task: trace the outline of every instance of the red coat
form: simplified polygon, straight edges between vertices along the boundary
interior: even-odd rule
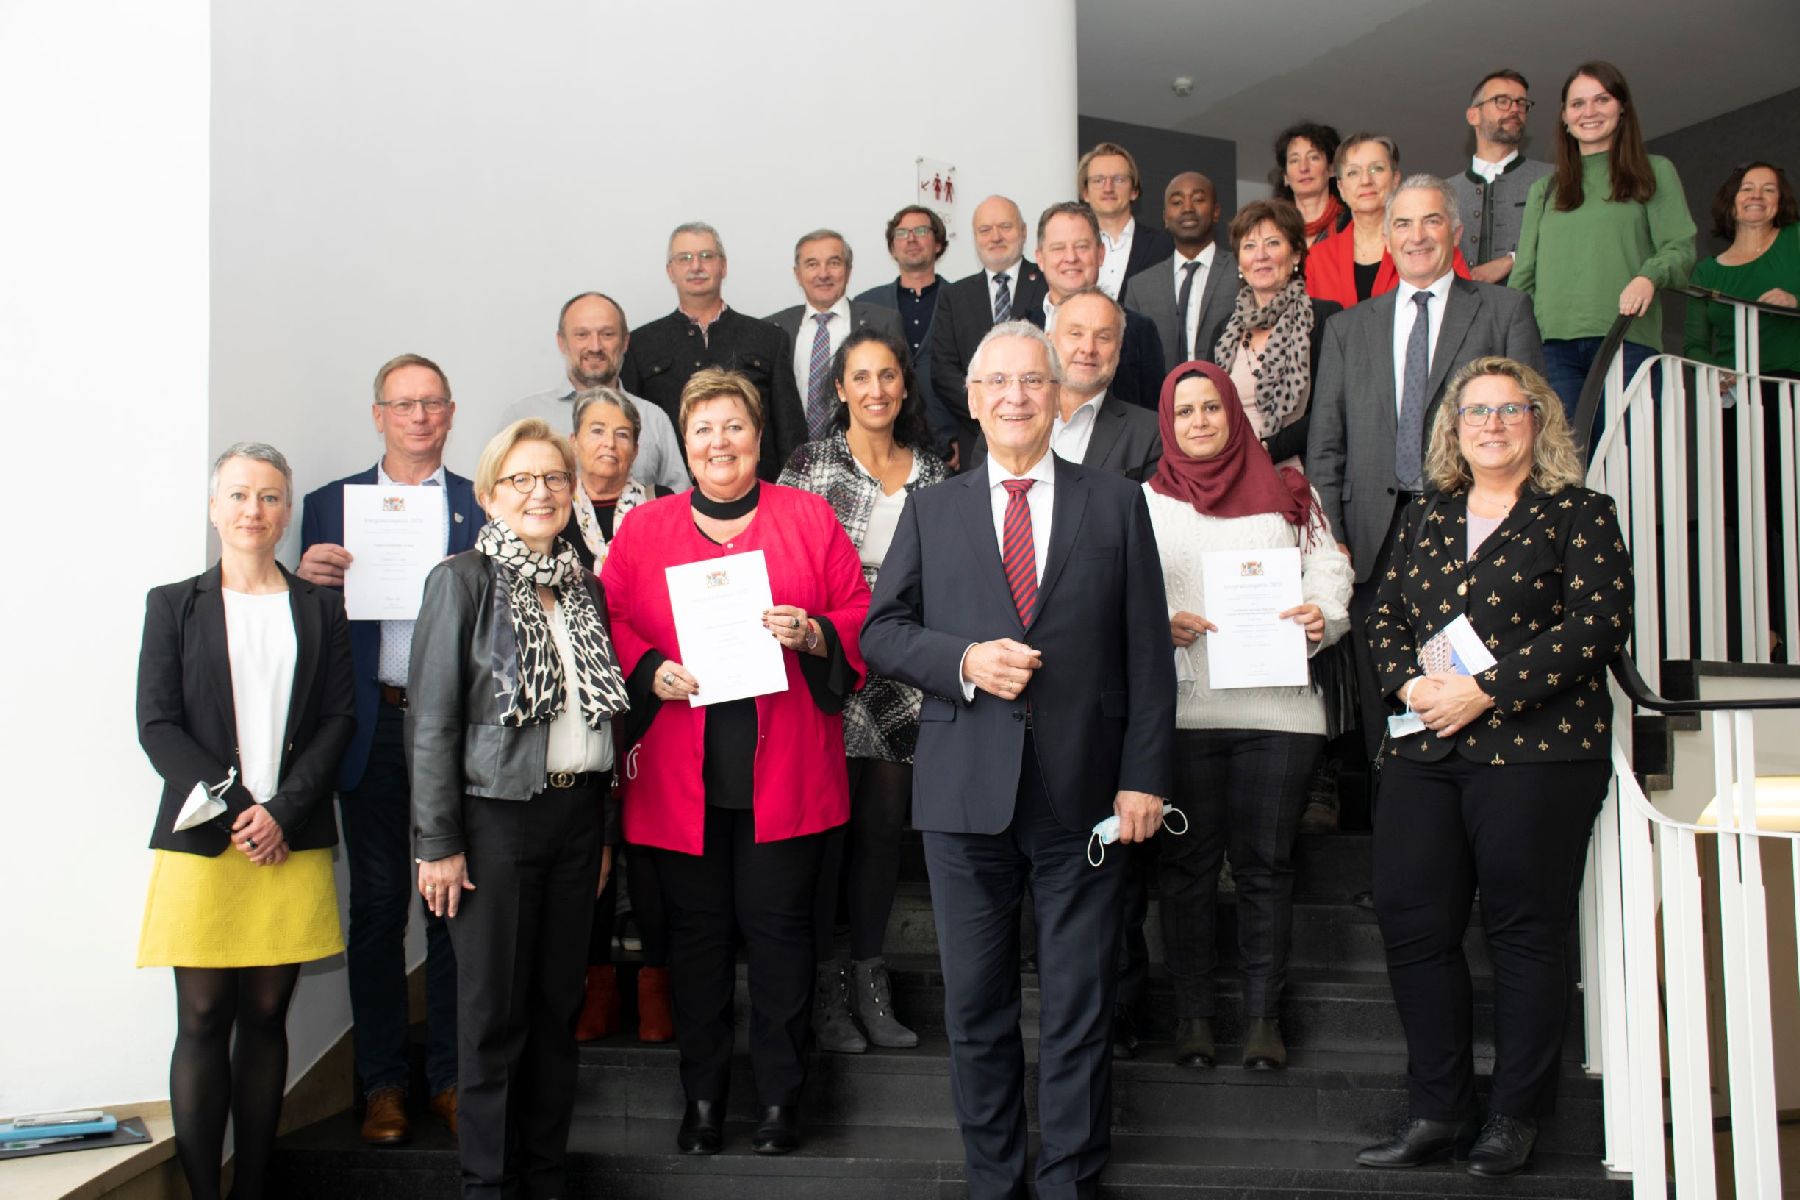
[[[1310,248],[1305,263],[1306,291],[1312,298],[1333,301],[1348,309],[1359,302],[1355,284],[1354,229],[1353,223],[1324,239]],[[1385,248],[1369,299],[1397,288],[1399,282],[1397,271],[1390,253]],[[1461,249],[1454,252],[1453,271],[1460,278],[1469,278],[1469,271]]]
[[[725,547],[712,542],[694,527],[690,492],[670,496],[635,509],[619,527],[602,570],[614,643],[627,676],[652,647],[673,661],[682,662],[664,572],[666,567],[760,549],[766,556],[774,604],[794,605],[831,622],[859,685],[865,673],[859,634],[871,600],[856,549],[822,496],[763,482],[756,517],[742,534]],[[794,652],[786,652],[787,690],[756,698],[759,737],[754,766],[753,799],[758,843],[817,833],[844,823],[850,814],[842,716],[823,713],[811,697]],[[697,855],[703,851],[705,808],[702,768],[706,708],[664,702],[640,743],[623,757],[621,783],[625,839],[630,842]]]

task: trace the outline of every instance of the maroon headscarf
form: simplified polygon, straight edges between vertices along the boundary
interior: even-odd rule
[[[1205,516],[1236,517],[1276,512],[1304,532],[1316,507],[1310,486],[1302,473],[1290,467],[1276,468],[1253,430],[1232,380],[1225,370],[1210,362],[1190,361],[1171,371],[1162,385],[1159,403],[1159,420],[1163,450],[1157,471],[1148,483],[1157,493],[1189,503]],[[1201,375],[1213,384],[1221,397],[1227,418],[1227,445],[1211,459],[1194,458],[1178,444],[1173,425],[1174,396],[1179,381]]]

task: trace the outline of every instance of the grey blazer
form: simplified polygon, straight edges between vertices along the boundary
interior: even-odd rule
[[[869,326],[900,340],[902,346],[906,345],[897,311],[858,300],[851,300],[850,307],[852,331]],[[800,335],[800,326],[808,307],[802,303],[780,311],[767,318],[769,322],[777,326],[793,344]]]
[[[1170,370],[1180,362],[1176,359],[1181,331],[1177,321],[1172,255],[1154,263],[1130,278],[1121,293],[1121,301],[1126,308],[1148,317],[1155,323],[1165,351],[1165,363]],[[1239,285],[1236,264],[1228,247],[1221,243],[1216,246],[1213,260],[1201,296],[1190,296],[1190,304],[1199,303],[1201,307],[1196,333],[1196,345],[1188,348],[1189,360],[1210,360],[1218,338],[1233,310]]]
[[[1158,415],[1152,411],[1127,402],[1109,393],[1099,408],[1094,428],[1080,465],[1123,477],[1138,483],[1146,482],[1155,471],[1163,450]],[[984,437],[977,440],[970,467],[982,465],[987,457]]]
[[[1357,584],[1369,580],[1378,552],[1389,535],[1401,495],[1394,462],[1398,418],[1392,345],[1398,288],[1337,314],[1323,327],[1324,346],[1313,381],[1310,428],[1305,459],[1306,470],[1336,537],[1349,545]],[[1544,371],[1542,343],[1528,296],[1510,289],[1457,278],[1452,281],[1437,342],[1433,349],[1428,389],[1427,431],[1451,377],[1478,356],[1502,355]]]

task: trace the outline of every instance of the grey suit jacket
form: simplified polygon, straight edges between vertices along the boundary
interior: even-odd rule
[[[1146,482],[1155,471],[1162,453],[1159,419],[1156,413],[1125,401],[1109,393],[1099,408],[1094,428],[1080,465],[1123,477],[1139,483]],[[986,458],[985,438],[977,438],[970,464],[971,469],[982,464]]]
[[[852,330],[871,327],[899,339],[902,345],[906,345],[897,311],[857,300],[851,300],[850,307]],[[800,326],[808,307],[803,303],[780,311],[766,319],[777,326],[791,342],[796,342],[800,334]]]
[[[1368,581],[1381,547],[1389,536],[1401,492],[1394,461],[1398,422],[1392,345],[1398,288],[1335,315],[1323,328],[1324,345],[1313,384],[1306,470],[1336,537],[1350,546],[1357,584]],[[1428,385],[1427,440],[1437,406],[1454,374],[1475,358],[1499,354],[1544,371],[1542,342],[1528,297],[1508,288],[1456,278],[1452,281],[1438,338],[1433,350]]]
[[[1181,331],[1177,318],[1172,255],[1156,262],[1128,279],[1121,295],[1121,301],[1126,308],[1150,318],[1155,324],[1164,347],[1166,364],[1170,369],[1179,364],[1177,356]],[[1196,345],[1188,348],[1188,360],[1210,360],[1216,342],[1234,308],[1239,283],[1235,263],[1227,246],[1218,244],[1202,293],[1190,297],[1190,303],[1202,306],[1196,332]]]

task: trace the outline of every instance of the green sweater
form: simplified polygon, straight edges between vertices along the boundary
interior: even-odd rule
[[[1544,340],[1603,337],[1619,316],[1619,295],[1634,276],[1645,276],[1659,289],[1685,286],[1695,259],[1695,230],[1675,168],[1665,157],[1650,155],[1656,189],[1648,203],[1611,201],[1610,155],[1597,153],[1583,159],[1583,204],[1570,212],[1559,211],[1554,205],[1554,173],[1535,182],[1529,196],[1509,285],[1532,296],[1538,325]],[[1627,340],[1661,351],[1662,309],[1658,298],[1628,329]]]
[[[1791,224],[1780,229],[1768,250],[1751,262],[1735,266],[1722,265],[1715,257],[1699,263],[1692,272],[1693,284],[1743,299],[1757,299],[1774,287],[1800,296],[1800,225]],[[1729,368],[1735,365],[1734,311],[1729,304],[1690,298],[1687,305],[1685,351],[1687,357]],[[1784,316],[1763,312],[1758,315],[1761,371],[1800,372],[1800,315]]]

